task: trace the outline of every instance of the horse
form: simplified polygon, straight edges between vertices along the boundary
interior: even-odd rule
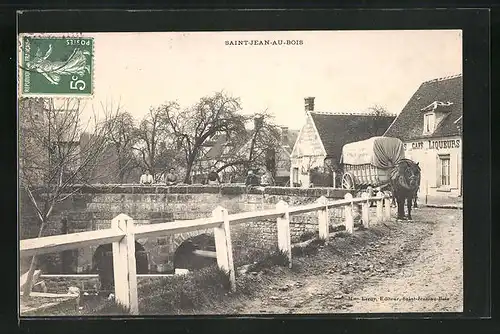
[[[420,189],[418,187],[417,190],[415,192],[413,199],[413,208],[418,208],[417,202],[418,198],[418,193]],[[391,206],[396,207],[396,200],[394,196],[391,196]],[[393,191],[390,191],[391,194],[393,194]]]
[[[412,203],[415,198],[420,185],[421,171],[418,161],[417,163],[409,159],[403,159],[391,170],[390,184],[393,192],[393,196],[396,200],[398,209],[397,220],[405,220],[404,204],[406,200],[408,214],[407,219],[412,221],[411,213]]]

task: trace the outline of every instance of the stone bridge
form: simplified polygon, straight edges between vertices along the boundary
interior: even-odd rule
[[[104,185],[85,186],[76,188],[73,194],[54,209],[44,236],[110,228],[111,219],[123,212],[134,219],[136,224],[150,224],[207,217],[211,216],[212,210],[219,206],[226,208],[231,213],[243,212],[274,208],[278,201],[283,200],[292,205],[311,203],[321,196],[333,199],[343,198],[347,191],[330,188],[309,188],[267,187],[262,190],[254,189],[247,192],[243,185],[203,186],[199,185],[179,186]],[[212,235],[213,230],[201,230],[158,238],[138,239],[148,252],[151,271],[170,269],[174,266],[176,250],[186,241],[203,234]],[[91,269],[92,255],[96,247],[87,247],[76,250],[68,251],[58,254],[48,254],[39,262],[44,264],[43,271],[50,273],[85,273]],[[243,243],[245,247],[271,248],[277,244],[276,225],[274,221],[259,221],[239,225],[232,229],[233,243]],[[39,226],[32,206],[26,196],[20,193],[20,234],[22,239],[36,237]],[[296,240],[306,231],[317,231],[317,214],[308,213],[291,217],[292,242]],[[330,216],[334,219],[341,218],[343,214],[342,209],[331,209]]]

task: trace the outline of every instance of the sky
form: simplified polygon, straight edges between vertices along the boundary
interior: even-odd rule
[[[374,104],[384,106],[392,113],[399,113],[422,82],[433,79],[462,73],[462,36],[459,30],[416,30],[412,31],[297,31],[279,32],[180,32],[108,33],[82,34],[94,38],[94,96],[87,101],[84,113],[89,114],[92,109],[99,110],[101,103],[105,105],[119,105],[139,120],[152,107],[174,99],[184,108],[196,103],[201,97],[223,90],[230,95],[241,98],[242,112],[247,114],[266,110],[275,115],[275,123],[294,129],[300,129],[304,122],[304,97],[315,96],[315,110],[326,112],[362,112]],[[301,45],[227,45],[226,41],[302,40]]]

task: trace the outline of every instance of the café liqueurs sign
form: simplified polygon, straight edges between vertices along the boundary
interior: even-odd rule
[[[431,140],[414,142],[408,143],[404,143],[404,150],[440,150],[460,148],[461,140],[459,139],[451,139],[449,140]]]

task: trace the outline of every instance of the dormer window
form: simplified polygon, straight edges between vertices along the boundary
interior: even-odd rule
[[[424,129],[423,133],[426,134],[432,134],[434,130],[435,124],[435,115],[432,111],[431,113],[428,113],[424,114]]]
[[[452,110],[453,104],[452,102],[445,102],[435,101],[427,106],[421,109],[422,112],[425,112],[424,117],[424,127],[423,134],[428,135],[432,134],[435,130],[437,126],[450,112]]]

